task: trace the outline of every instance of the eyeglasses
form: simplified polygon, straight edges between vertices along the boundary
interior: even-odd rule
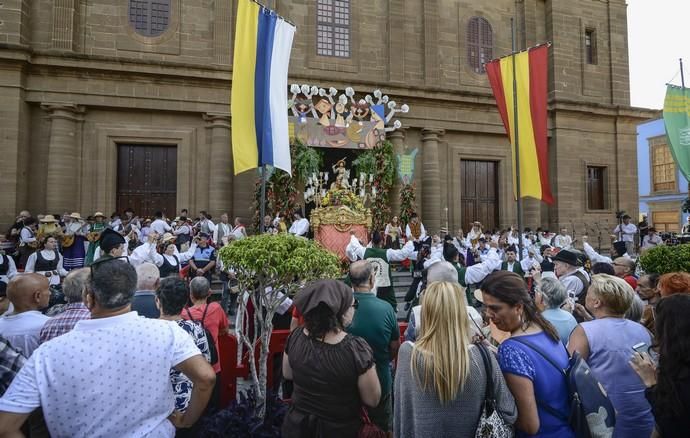
[[[354,299],[353,303],[352,304],[352,308],[357,309],[359,305],[359,303],[358,299]]]
[[[104,256],[94,261],[90,266],[90,274],[93,280],[94,274],[94,267],[98,266],[102,266],[104,264],[113,260],[123,260],[128,263],[129,263],[129,257],[127,256],[120,256],[116,257],[108,256]]]

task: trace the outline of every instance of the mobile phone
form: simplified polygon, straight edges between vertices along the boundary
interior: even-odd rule
[[[649,347],[646,343],[642,342],[639,343],[634,345],[633,344],[632,349],[635,351],[639,353],[649,353]]]

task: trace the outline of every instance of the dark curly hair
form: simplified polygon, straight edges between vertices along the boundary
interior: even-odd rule
[[[343,318],[342,320],[343,315],[337,315],[324,303],[320,303],[319,305],[308,312],[304,315],[305,327],[309,333],[309,337],[313,339],[323,339],[328,332],[334,331],[337,329],[344,330]]]
[[[677,384],[681,380],[686,380],[690,378],[690,317],[690,294],[676,294],[660,300],[656,307],[657,313],[655,324],[656,340],[659,354],[658,381],[656,388],[656,403],[655,410],[662,412],[671,412],[676,416],[681,417],[685,415],[689,406],[684,406]]]
[[[537,325],[553,339],[560,342],[560,338],[557,331],[551,323],[542,316],[530,295],[526,284],[523,278],[519,275],[510,271],[496,271],[489,275],[482,283],[481,289],[483,293],[491,296],[502,302],[512,306],[519,304],[523,304],[525,322],[531,322]]]

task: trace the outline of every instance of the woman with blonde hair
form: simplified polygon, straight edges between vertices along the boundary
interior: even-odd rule
[[[415,343],[405,342],[399,350],[394,392],[394,435],[401,438],[430,436],[437,437],[474,437],[486,395],[488,370],[492,379],[494,392],[488,396],[495,399],[497,412],[507,424],[513,424],[517,417],[517,411],[513,397],[508,389],[495,358],[489,353],[490,370],[485,366],[480,347],[470,342],[470,321],[467,315],[464,293],[458,284],[447,282],[433,282],[427,287],[422,301],[420,334]]]
[[[616,421],[613,438],[650,436],[654,427],[654,418],[651,411],[651,407],[645,397],[645,386],[628,364],[636,350],[645,352],[651,344],[650,332],[641,324],[625,319],[624,315],[632,305],[635,293],[630,285],[621,278],[605,274],[593,275],[586,297],[586,307],[596,320],[581,323],[571,334],[568,349],[571,354],[577,351],[590,367],[593,375],[605,389],[616,412]]]

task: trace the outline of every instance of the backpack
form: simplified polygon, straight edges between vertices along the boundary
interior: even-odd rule
[[[215,365],[219,360],[217,351],[214,340],[210,331],[205,327],[204,323],[205,317],[209,306],[208,303],[204,311],[202,317],[200,321],[195,320],[192,316],[188,308],[186,308],[187,313],[190,320],[201,325],[204,330],[206,336],[209,349],[210,359],[210,364]]]
[[[569,395],[570,411],[568,417],[537,398],[537,404],[552,415],[568,423],[574,431],[577,438],[610,438],[613,434],[615,423],[615,410],[603,387],[593,375],[587,363],[575,351],[570,359],[567,369],[563,369],[536,346],[529,342],[518,338],[511,339],[529,347],[543,357],[565,377]]]

